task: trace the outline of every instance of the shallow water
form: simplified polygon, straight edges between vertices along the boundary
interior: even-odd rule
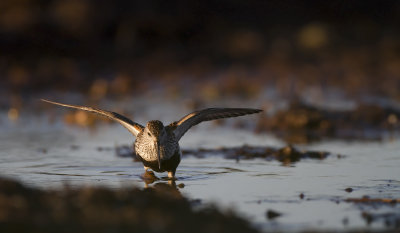
[[[232,208],[260,228],[266,230],[285,230],[294,231],[309,230],[392,229],[385,224],[385,219],[379,219],[368,224],[362,216],[362,212],[377,214],[391,213],[399,219],[400,205],[364,205],[345,202],[347,198],[359,198],[365,195],[375,198],[400,198],[400,140],[384,142],[356,142],[330,141],[299,147],[305,149],[329,151],[331,155],[326,160],[303,160],[290,166],[283,166],[280,162],[261,159],[243,160],[238,161],[224,158],[224,156],[207,156],[201,159],[185,154],[177,172],[178,184],[185,184],[179,190],[190,199],[200,199],[202,204],[215,203],[224,208]],[[98,185],[116,188],[134,185],[141,187],[147,186],[141,178],[143,167],[141,163],[133,162],[131,158],[117,157],[114,149],[116,145],[130,145],[134,139],[124,128],[116,124],[108,125],[104,124],[94,130],[65,126],[60,119],[51,124],[45,115],[27,115],[15,123],[8,121],[3,114],[0,123],[3,132],[0,136],[0,175],[18,179],[29,185],[46,188],[55,188],[63,186]],[[182,148],[211,148],[240,146],[244,144],[279,147],[286,145],[270,135],[254,135],[251,130],[239,129],[232,129],[228,126],[216,126],[211,123],[203,123],[187,133],[180,143]],[[269,209],[282,213],[281,217],[271,220],[266,219],[266,213]],[[154,112],[148,111],[136,120],[139,121],[149,115],[160,115]],[[344,190],[350,187],[354,189],[350,194]],[[164,118],[174,114],[172,110],[167,114]],[[166,173],[156,175],[161,178],[165,177]],[[300,199],[300,194],[304,194],[304,198]],[[337,154],[346,155],[341,158]]]

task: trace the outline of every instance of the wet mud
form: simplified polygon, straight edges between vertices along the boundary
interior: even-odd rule
[[[116,190],[98,187],[85,187],[72,189],[68,187],[58,190],[42,190],[25,186],[16,181],[0,178],[0,232],[7,232],[258,232],[246,221],[238,217],[232,211],[222,212],[213,206],[194,211],[189,200],[183,197],[175,187],[164,184],[158,184],[143,190],[135,188],[118,189]]]
[[[391,107],[385,107],[373,104],[360,104],[354,109],[342,111],[328,110],[320,108],[299,102],[292,102],[287,109],[279,110],[270,116],[264,115],[259,120],[256,129],[257,132],[270,132],[289,143],[306,143],[316,141],[323,139],[382,140],[386,134],[393,133],[400,128],[399,119],[400,115],[400,111]]]
[[[213,149],[208,149],[182,150],[182,153],[186,155],[192,155],[199,158],[212,155],[219,155],[223,154],[225,158],[230,159],[237,159],[235,160],[262,158],[268,160],[277,160],[281,162],[285,165],[289,165],[293,163],[297,162],[303,159],[316,159],[320,160],[324,159],[330,155],[330,152],[320,151],[301,151],[290,145],[280,148],[271,147],[263,146],[249,146],[245,145],[240,147],[225,148]]]

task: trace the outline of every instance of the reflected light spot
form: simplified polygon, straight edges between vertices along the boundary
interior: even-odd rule
[[[395,124],[398,122],[398,119],[396,115],[395,114],[391,114],[387,117],[389,118],[387,119],[389,123],[394,125]]]
[[[75,120],[78,125],[84,126],[88,125],[88,116],[85,112],[81,111],[77,111],[75,114]]]
[[[15,108],[10,108],[8,112],[8,116],[9,120],[14,121],[14,122],[18,120],[19,116],[19,111]]]

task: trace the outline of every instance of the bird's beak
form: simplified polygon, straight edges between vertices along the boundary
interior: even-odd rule
[[[154,143],[157,144],[155,146],[157,149],[157,157],[158,161],[159,169],[161,169],[161,165],[160,152],[160,145],[158,141]]]

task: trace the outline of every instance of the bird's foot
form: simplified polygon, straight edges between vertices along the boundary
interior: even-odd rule
[[[145,175],[146,174],[155,176],[155,173],[151,170],[144,170],[146,171],[142,174]]]
[[[141,178],[145,183],[150,184],[158,180],[160,180],[160,178],[159,178],[155,175],[153,171],[145,171],[141,176]]]

